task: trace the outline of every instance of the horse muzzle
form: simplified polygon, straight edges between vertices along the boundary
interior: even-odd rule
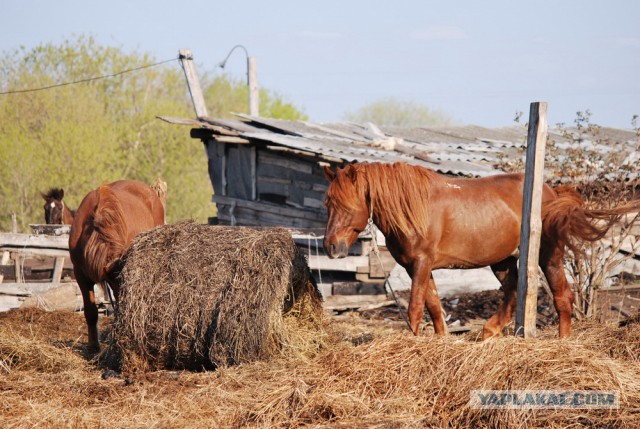
[[[348,254],[348,248],[345,240],[341,240],[336,243],[330,243],[332,244],[325,243],[324,247],[327,254],[331,259],[342,258],[346,257]]]

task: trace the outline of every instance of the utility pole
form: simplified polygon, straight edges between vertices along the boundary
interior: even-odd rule
[[[245,54],[247,62],[247,82],[249,97],[249,114],[252,116],[259,116],[259,88],[257,78],[257,66],[255,57],[250,57],[246,48],[242,45],[235,45],[229,52],[224,60],[217,64],[219,67],[224,69],[227,61],[234,50],[238,48],[242,49]]]

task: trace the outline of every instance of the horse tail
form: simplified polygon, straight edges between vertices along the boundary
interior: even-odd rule
[[[85,249],[85,259],[88,264],[87,268],[91,277],[95,281],[103,280],[126,251],[128,230],[124,216],[124,212],[118,199],[109,185],[104,184],[97,190],[98,196],[98,201],[93,218],[94,231]]]
[[[161,201],[164,213],[164,222],[166,225],[166,203],[167,191],[168,187],[166,182],[162,178],[158,177],[150,186],[156,193]]]
[[[559,186],[553,189],[558,197],[553,200],[544,203],[542,207],[542,237],[555,241],[568,248],[576,254],[581,254],[580,243],[585,242],[594,242],[602,239],[612,226],[618,222],[626,214],[640,211],[640,201],[636,200],[624,205],[609,209],[591,209],[587,208],[581,196],[572,186]]]

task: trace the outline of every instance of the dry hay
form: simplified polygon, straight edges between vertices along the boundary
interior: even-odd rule
[[[23,310],[0,313],[0,373],[9,373],[14,371],[27,370],[39,372],[58,372],[85,366],[86,362],[79,356],[68,352],[76,343],[72,341],[64,342],[62,339],[72,335],[77,338],[81,336],[76,329],[69,330],[67,321],[70,316],[75,316],[79,321],[84,320],[81,315],[66,312],[48,313],[40,309],[28,308]],[[43,338],[47,338],[51,342],[46,344],[41,343]]]
[[[211,372],[159,371],[139,373],[129,380],[121,378],[101,379],[102,370],[83,359],[78,348],[72,346],[79,331],[83,333],[80,343],[87,340],[82,315],[69,313],[25,313],[21,310],[10,317],[0,317],[1,359],[28,343],[47,352],[12,366],[0,368],[0,404],[5,428],[106,426],[114,428],[181,427],[332,427],[470,427],[518,428],[541,427],[637,427],[640,420],[640,365],[608,350],[620,350],[612,344],[623,334],[639,338],[640,323],[624,327],[577,323],[571,339],[545,338],[557,334],[555,327],[544,331],[539,339],[525,340],[507,337],[479,343],[470,336],[438,338],[431,336],[414,337],[408,333],[385,334],[357,347],[350,339],[355,331],[338,332],[347,324],[328,321],[331,333],[324,347],[315,356],[287,355],[271,360],[220,368]],[[476,389],[617,390],[620,397],[620,410],[476,410],[468,408],[469,392]],[[55,331],[56,323],[65,327],[61,332]],[[41,327],[51,328],[51,336]]]
[[[270,358],[282,352],[293,353],[296,348],[317,347],[322,310],[320,296],[304,256],[295,245],[288,230],[281,228],[210,227],[189,221],[157,228],[140,235],[135,239],[126,256],[122,273],[123,285],[112,333],[112,340],[106,355],[107,361],[124,363],[125,369],[209,369]],[[313,331],[311,335],[301,334],[300,327]]]

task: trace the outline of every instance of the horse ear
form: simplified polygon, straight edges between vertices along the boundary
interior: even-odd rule
[[[45,193],[41,192],[40,193],[41,197],[46,201],[48,200],[48,196]]]
[[[64,189],[62,188],[60,188],[60,200],[62,200],[64,196]]]
[[[351,181],[355,182],[357,174],[357,170],[355,167],[355,161],[354,163],[350,163],[344,170],[346,175]]]
[[[330,182],[334,180],[336,176],[336,173],[331,170],[330,167],[325,165],[324,168],[324,172],[326,179]]]

